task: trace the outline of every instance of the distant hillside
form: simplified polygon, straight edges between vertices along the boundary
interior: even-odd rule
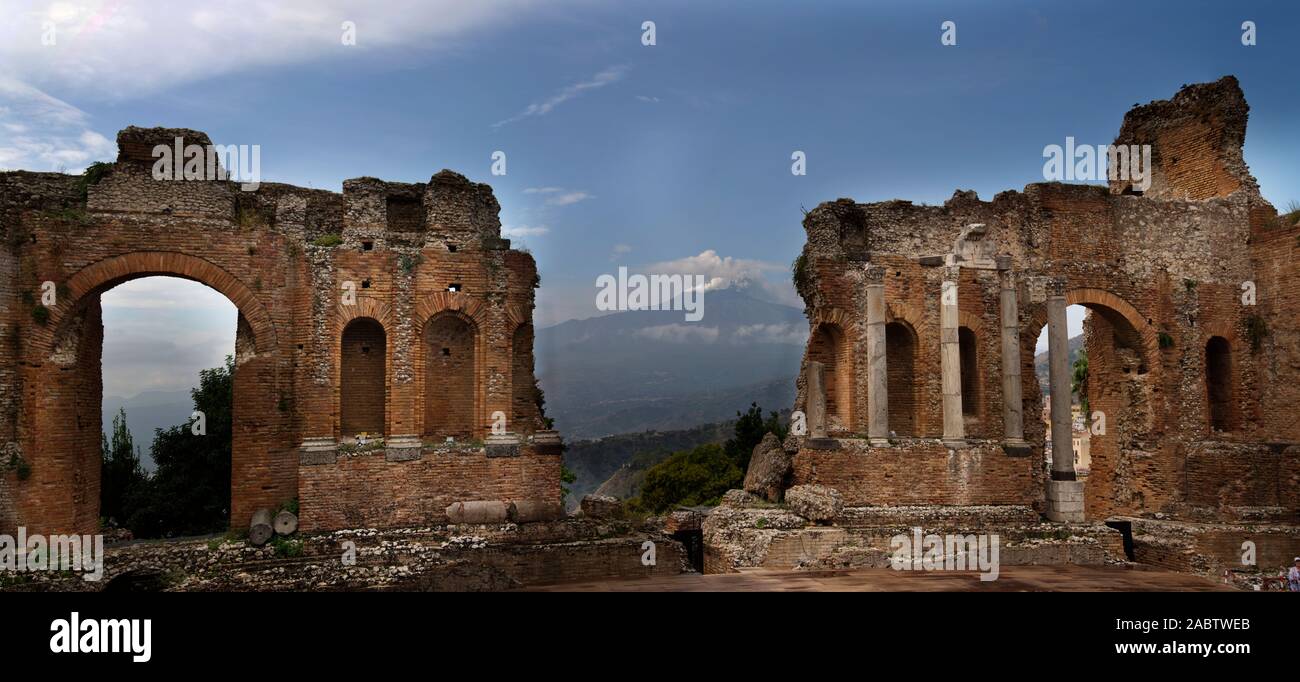
[[[189,390],[175,391],[147,391],[130,398],[118,396],[104,396],[102,404],[102,430],[107,435],[111,435],[112,421],[121,406],[125,408],[128,428],[132,435],[134,443],[140,450],[142,464],[146,471],[153,472],[155,465],[150,455],[155,429],[165,429],[188,422],[193,409],[193,401]]]
[[[800,309],[755,298],[744,286],[706,292],[702,321],[685,323],[683,311],[628,311],[582,320],[572,320],[537,331],[535,344],[537,373],[546,398],[546,411],[566,437],[580,439],[647,430],[668,431],[733,418],[736,411],[756,401],[766,409],[787,409],[794,401],[794,385],[809,327]]]
[[[648,431],[610,436],[593,440],[581,440],[568,443],[564,456],[564,465],[577,476],[577,481],[569,486],[571,493],[566,502],[572,508],[584,496],[607,484],[613,476],[631,481],[629,474],[636,471],[642,472],[678,450],[689,449],[705,443],[721,443],[733,434],[735,410],[732,410],[732,421],[702,425],[689,429],[670,431]],[[625,491],[629,484],[609,484],[610,494],[626,499],[628,495],[616,491]]]
[[[1035,356],[1035,373],[1037,377],[1041,392],[1045,397],[1049,392],[1049,378],[1048,353],[1045,351]],[[1069,361],[1071,368],[1083,347],[1083,334],[1068,339]]]

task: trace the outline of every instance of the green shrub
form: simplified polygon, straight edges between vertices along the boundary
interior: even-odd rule
[[[313,241],[313,245],[321,247],[335,247],[343,243],[340,235],[336,233],[327,233],[318,237]]]
[[[276,556],[282,558],[289,558],[298,557],[303,554],[303,543],[298,540],[294,540],[282,537],[276,537],[271,543]]]
[[[84,200],[88,197],[88,193],[89,187],[96,185],[105,177],[111,173],[114,166],[114,164],[107,162],[96,162],[89,165],[83,172],[76,184],[79,196]]]

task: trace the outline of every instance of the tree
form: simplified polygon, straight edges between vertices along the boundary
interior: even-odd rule
[[[1078,395],[1085,421],[1090,413],[1088,397],[1088,357],[1086,351],[1081,349],[1072,367],[1071,386],[1071,392]]]
[[[158,469],[143,491],[128,525],[137,537],[158,537],[210,533],[225,530],[229,523],[232,423],[231,417],[234,365],[232,356],[227,356],[224,366],[200,371],[200,385],[191,391],[194,409],[203,413],[205,433],[194,434],[191,422],[156,431],[151,450]]]
[[[750,458],[755,447],[760,443],[767,432],[773,432],[783,441],[789,429],[781,424],[778,412],[772,411],[766,422],[762,416],[762,409],[755,403],[751,403],[751,407],[744,413],[737,412],[737,420],[734,427],[734,436],[724,444],[725,452],[743,472],[747,470]]]
[[[112,418],[112,439],[101,433],[101,517],[116,525],[125,525],[130,514],[129,501],[131,496],[147,483],[147,477],[140,463],[139,450],[134,445],[132,436],[127,426],[124,408],[119,408],[119,414]]]
[[[771,412],[767,420],[763,420],[761,408],[755,403],[743,414],[738,412],[732,437],[722,445],[711,443],[676,452],[647,471],[639,497],[629,501],[629,507],[661,514],[677,506],[716,505],[727,490],[741,487],[753,450],[770,430],[783,440],[788,430],[781,422],[777,412]]]
[[[691,450],[679,451],[648,471],[639,497],[632,506],[656,513],[662,513],[678,506],[715,505],[726,491],[739,486],[743,480],[744,473],[722,447],[716,444],[705,444]]]

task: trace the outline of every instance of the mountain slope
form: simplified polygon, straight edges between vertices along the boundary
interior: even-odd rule
[[[153,472],[155,465],[150,455],[155,429],[165,429],[188,422],[193,409],[193,402],[189,390],[175,391],[147,391],[130,398],[118,396],[104,396],[102,404],[102,430],[107,436],[111,436],[112,420],[118,413],[119,407],[125,408],[128,429],[132,435],[134,443],[140,450],[141,463],[145,470]]]
[[[1048,395],[1050,387],[1049,378],[1048,353],[1045,351],[1036,355],[1034,359],[1035,372],[1042,394]],[[1068,339],[1069,364],[1072,372],[1073,365],[1083,348],[1083,334]]]
[[[730,288],[705,293],[702,321],[686,323],[683,311],[628,311],[582,320],[572,320],[538,331],[535,343],[538,378],[546,396],[546,411],[567,438],[583,439],[633,431],[678,429],[734,417],[734,412],[756,401],[766,409],[783,409],[793,403],[794,385],[807,334],[807,323],[800,309],[755,298],[744,289]]]

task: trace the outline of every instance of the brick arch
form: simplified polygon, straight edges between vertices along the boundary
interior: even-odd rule
[[[958,327],[968,327],[977,337],[982,340],[985,336],[984,331],[984,322],[982,318],[964,310],[958,310]]]
[[[423,331],[427,323],[435,316],[445,311],[457,312],[472,320],[477,328],[481,330],[487,326],[489,306],[483,299],[460,292],[439,291],[425,297],[418,302],[415,308],[415,320],[417,328]]]
[[[1148,365],[1153,370],[1160,365],[1153,360],[1158,357],[1159,349],[1158,330],[1133,306],[1120,296],[1107,290],[1094,288],[1075,288],[1065,291],[1066,305],[1080,305],[1093,311],[1110,316],[1117,315],[1125,321],[1136,335],[1135,343],[1144,354]],[[1036,341],[1042,329],[1047,323],[1046,303],[1034,304],[1032,313],[1026,315],[1021,327],[1021,337],[1031,339]]]
[[[523,306],[515,304],[505,306],[505,311],[507,322],[507,326],[513,335],[522,324],[532,324],[531,316]]]
[[[819,309],[812,321],[811,326],[813,330],[820,324],[825,323],[837,325],[847,333],[853,324],[853,320],[851,316],[842,309],[834,307]]]
[[[343,337],[349,325],[358,320],[372,320],[379,325],[384,335],[385,347],[385,358],[384,379],[385,387],[383,435],[389,436],[389,421],[392,416],[391,404],[394,354],[393,350],[394,336],[386,305],[380,305],[369,299],[359,297],[354,305],[340,305],[335,316],[335,322],[330,341],[332,363],[331,372],[331,404],[332,432],[336,439],[348,436],[342,430]]]
[[[103,259],[86,266],[68,278],[65,284],[69,293],[65,300],[51,309],[48,325],[31,330],[40,356],[47,356],[75,312],[88,296],[103,292],[126,281],[151,276],[172,276],[196,281],[221,293],[231,301],[247,321],[253,333],[257,353],[269,353],[277,348],[275,325],[265,307],[250,288],[232,274],[203,258],[179,252],[155,251],[138,251]]]
[[[384,329],[386,334],[392,333],[389,328],[393,327],[391,307],[387,304],[373,298],[359,296],[353,305],[339,304],[336,314],[336,331],[340,333],[349,323],[358,318],[371,318],[378,322]]]
[[[535,338],[535,328],[529,319],[511,325],[510,340],[511,414],[511,430],[523,433],[532,433],[541,423],[541,414],[536,405],[534,392],[535,364],[533,343]]]
[[[418,325],[416,350],[417,416],[418,430],[422,436],[463,435],[473,438],[483,436],[486,398],[486,383],[482,376],[486,369],[487,344],[483,323],[471,313],[477,312],[481,318],[487,308],[482,302],[451,292],[444,292],[478,306],[467,311],[459,307],[445,306],[420,319]],[[439,401],[447,401],[446,390],[430,396],[430,376],[435,360],[429,353],[429,336],[431,326],[446,318],[455,319],[467,325],[472,344],[470,378],[471,403],[465,407],[449,403],[440,408]],[[454,417],[468,418],[471,422],[462,429],[458,424],[439,423],[440,433],[432,433],[431,410],[452,411]]]
[[[919,437],[928,432],[928,411],[925,405],[932,388],[924,373],[925,346],[930,329],[926,325],[920,308],[902,301],[888,301],[886,308],[887,379],[889,388],[889,403],[888,418],[890,430],[901,436]]]
[[[906,322],[919,338],[924,327],[923,321],[924,317],[918,307],[899,301],[888,301],[887,306],[887,316],[886,323],[895,322]]]
[[[1099,308],[1107,309],[1122,316],[1137,333],[1140,340],[1140,345],[1145,352],[1149,361],[1154,359],[1159,350],[1158,332],[1136,308],[1119,296],[1107,290],[1091,288],[1079,288],[1066,290],[1066,305],[1080,305],[1095,310]]]
[[[359,422],[376,423],[383,435],[389,436],[391,412],[392,336],[388,323],[372,315],[354,314],[341,322],[334,339],[334,357],[338,358],[334,372],[334,414],[338,437],[345,438],[355,431],[366,429],[347,423],[346,415]],[[345,341],[351,328],[356,324],[374,323],[382,334],[383,347],[382,388],[382,397],[377,416],[365,414],[366,410],[359,411],[344,404],[345,383],[350,390],[365,395],[365,389],[356,384],[348,384],[349,377],[344,374],[345,361],[354,357],[346,354]],[[344,306],[350,308],[360,308],[361,300],[356,306]]]
[[[1142,491],[1131,487],[1120,473],[1121,462],[1141,446],[1128,445],[1120,436],[1127,431],[1131,437],[1153,438],[1152,426],[1164,408],[1157,393],[1150,400],[1135,406],[1123,391],[1116,392],[1096,378],[1106,376],[1108,354],[1089,353],[1091,409],[1106,414],[1106,432],[1090,437],[1091,469],[1084,490],[1086,512],[1089,519],[1102,518],[1119,513],[1139,513],[1149,508]],[[1136,351],[1152,386],[1160,386],[1157,376],[1162,370],[1157,329],[1131,304],[1115,292],[1097,288],[1080,287],[1065,290],[1066,305],[1081,305],[1107,322],[1118,340]],[[1033,366],[1036,340],[1047,322],[1046,303],[1032,305],[1024,318],[1021,330],[1022,379],[1027,403],[1039,407],[1043,406]],[[1038,413],[1025,409],[1025,421],[1038,420]],[[1160,461],[1154,466],[1168,466],[1168,461]]]

